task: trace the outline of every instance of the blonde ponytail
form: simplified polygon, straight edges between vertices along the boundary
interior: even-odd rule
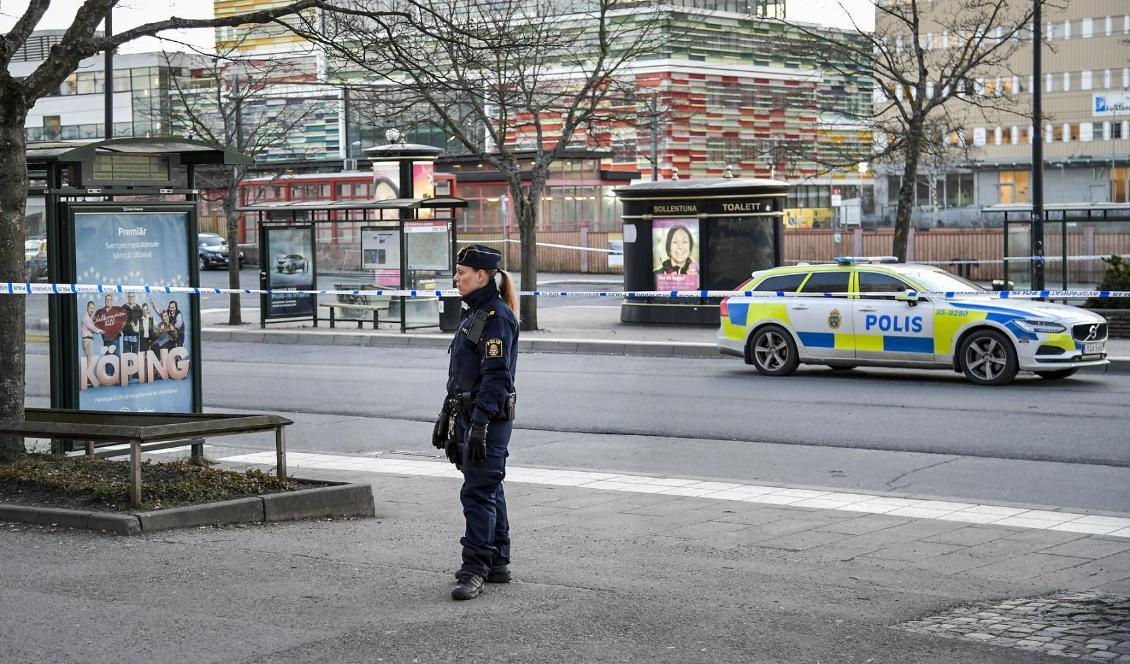
[[[500,269],[498,273],[500,276],[500,284],[499,289],[500,295],[504,302],[509,306],[516,316],[518,315],[518,298],[514,283],[508,272]]]

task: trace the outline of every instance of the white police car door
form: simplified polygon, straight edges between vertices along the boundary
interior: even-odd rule
[[[813,272],[803,285],[799,292],[810,296],[799,295],[788,299],[788,314],[802,346],[801,356],[821,359],[851,359],[855,357],[852,330],[851,302],[846,295],[826,296],[831,293],[849,293],[850,269],[843,268],[833,270]]]
[[[915,304],[896,300],[896,294],[914,289],[900,278],[886,273],[861,269],[858,273],[858,291],[861,297],[853,302],[853,314],[857,357],[862,359],[928,363],[934,361],[934,304],[922,297]]]

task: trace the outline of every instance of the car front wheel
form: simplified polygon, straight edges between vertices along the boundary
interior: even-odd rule
[[[1018,372],[1018,361],[1016,353],[1010,340],[1003,333],[990,329],[980,329],[970,334],[962,344],[959,357],[963,373],[969,381],[979,385],[998,386],[1011,382]]]
[[[757,331],[750,341],[749,358],[759,374],[770,376],[784,376],[793,373],[799,364],[799,357],[796,345],[789,332],[778,326],[768,326]]]

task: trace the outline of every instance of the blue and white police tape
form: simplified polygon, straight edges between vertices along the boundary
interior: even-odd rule
[[[76,284],[0,282],[0,295],[35,295],[141,293],[207,295],[344,295],[378,297],[382,296],[416,298],[459,297],[456,289],[338,289],[333,290],[311,289],[238,289],[159,285],[108,284]],[[799,293],[778,291],[700,290],[567,291],[533,290],[517,292],[521,296],[544,297],[597,297],[618,298],[625,297],[714,298],[745,296],[771,298],[794,297],[841,297],[856,296],[865,297],[869,294],[847,293]],[[1004,299],[1013,298],[1072,299],[1091,298],[1130,298],[1130,291],[1084,290],[1014,290],[1010,291],[906,291],[906,296],[939,297],[947,299],[972,297]],[[872,293],[872,297],[891,297],[894,293]]]
[[[1052,263],[1064,261],[1064,257],[1056,255],[1049,255],[1045,256],[1019,256],[996,259],[960,259],[936,260],[911,260],[905,264],[910,265],[919,264],[926,265],[937,265],[941,266],[994,264],[1036,262]],[[1086,255],[1070,256],[1066,258],[1066,262],[1096,261],[1105,260],[1115,256],[1122,258],[1130,258],[1130,254],[1102,254],[1100,255]],[[827,264],[826,260],[822,261],[803,259],[791,259],[785,262],[792,264],[810,264],[814,265]]]

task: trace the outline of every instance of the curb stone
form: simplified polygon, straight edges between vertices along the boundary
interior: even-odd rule
[[[335,486],[322,487],[296,492],[279,493],[262,496],[264,512],[264,520],[268,522],[294,520],[324,516],[357,516],[370,517],[375,516],[375,507],[371,484],[344,484]]]
[[[162,530],[237,523],[275,522],[334,516],[375,517],[375,505],[371,485],[339,483],[334,485],[212,503],[145,512],[129,513],[98,512],[50,507],[0,504],[0,521],[103,531],[120,535],[138,535]]]
[[[101,513],[82,510],[73,510],[61,508],[25,506],[19,505],[0,505],[0,521],[22,522],[40,525],[105,531],[121,535],[137,535],[141,533],[140,523],[136,515],[130,514]]]
[[[257,496],[221,502],[181,507],[138,513],[137,515],[143,532],[180,528],[187,528],[200,526],[263,521],[264,511],[262,497]]]

